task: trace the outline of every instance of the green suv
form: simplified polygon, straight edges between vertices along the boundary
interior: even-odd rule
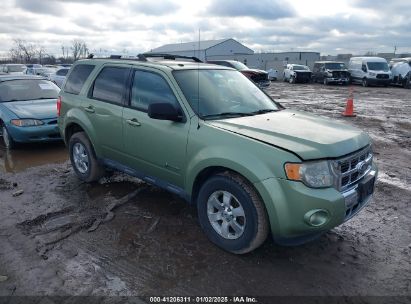
[[[144,55],[135,60],[117,59],[89,59],[76,62],[71,69],[57,102],[59,130],[69,148],[71,162],[78,177],[87,182],[96,181],[104,175],[106,168],[122,171],[165,189],[196,205],[200,224],[209,239],[225,250],[239,254],[249,252],[262,244],[270,232],[275,241],[281,244],[299,244],[309,241],[351,218],[371,200],[377,175],[369,136],[356,128],[310,114],[285,109],[239,72],[230,68],[203,63],[175,56],[149,57]]]

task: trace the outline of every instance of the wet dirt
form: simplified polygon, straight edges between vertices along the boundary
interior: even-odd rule
[[[299,247],[279,247],[269,239],[262,247],[247,255],[237,256],[222,251],[207,240],[198,223],[195,208],[171,194],[123,174],[116,173],[93,184],[86,184],[77,179],[68,161],[64,147],[45,146],[34,152],[29,148],[10,153],[9,157],[24,165],[0,169],[0,275],[9,278],[0,283],[0,295],[97,295],[101,296],[162,295],[317,295],[348,296],[358,295],[383,296],[411,296],[411,91],[399,88],[372,88],[354,87],[354,103],[357,117],[345,118],[341,116],[350,89],[341,86],[304,85],[275,82],[266,90],[287,108],[309,111],[354,125],[368,132],[374,141],[374,149],[380,172],[374,200],[353,219],[327,233],[314,242]],[[4,150],[0,150],[0,162],[5,160]],[[13,193],[21,189],[23,193],[13,198]],[[35,155],[41,155],[41,161],[34,160]]]

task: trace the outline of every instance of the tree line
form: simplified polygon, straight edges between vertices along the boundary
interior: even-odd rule
[[[86,58],[89,54],[89,50],[87,44],[83,40],[77,39],[73,40],[70,46],[61,45],[62,56],[58,57],[48,53],[44,47],[38,44],[31,43],[21,39],[14,39],[12,48],[9,51],[10,60],[7,61],[18,63],[28,63],[51,64],[55,64],[56,62],[65,63],[71,63],[77,60],[82,58]]]

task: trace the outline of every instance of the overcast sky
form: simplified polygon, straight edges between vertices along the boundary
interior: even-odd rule
[[[203,0],[199,1],[167,0],[1,0],[0,23],[0,53],[6,54],[11,47],[14,39],[22,39],[44,46],[48,53],[61,56],[61,45],[70,46],[72,39],[83,39],[95,54],[101,49],[111,53],[125,52],[131,55],[149,50],[164,44],[194,41],[198,39],[198,30],[201,29],[201,40],[228,38],[234,38],[256,51],[317,51],[325,54],[379,52],[392,52],[397,45],[397,53],[411,52],[411,0],[379,0],[250,0],[246,1],[232,0]]]

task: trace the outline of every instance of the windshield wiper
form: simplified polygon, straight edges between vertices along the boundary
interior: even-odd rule
[[[200,117],[205,118],[219,117],[230,116],[237,116],[241,117],[246,116],[250,116],[254,115],[253,113],[241,112],[224,112],[220,113],[212,114],[203,115]]]
[[[251,115],[262,114],[271,112],[275,112],[279,110],[275,109],[262,109],[260,110],[254,111],[250,113]]]

